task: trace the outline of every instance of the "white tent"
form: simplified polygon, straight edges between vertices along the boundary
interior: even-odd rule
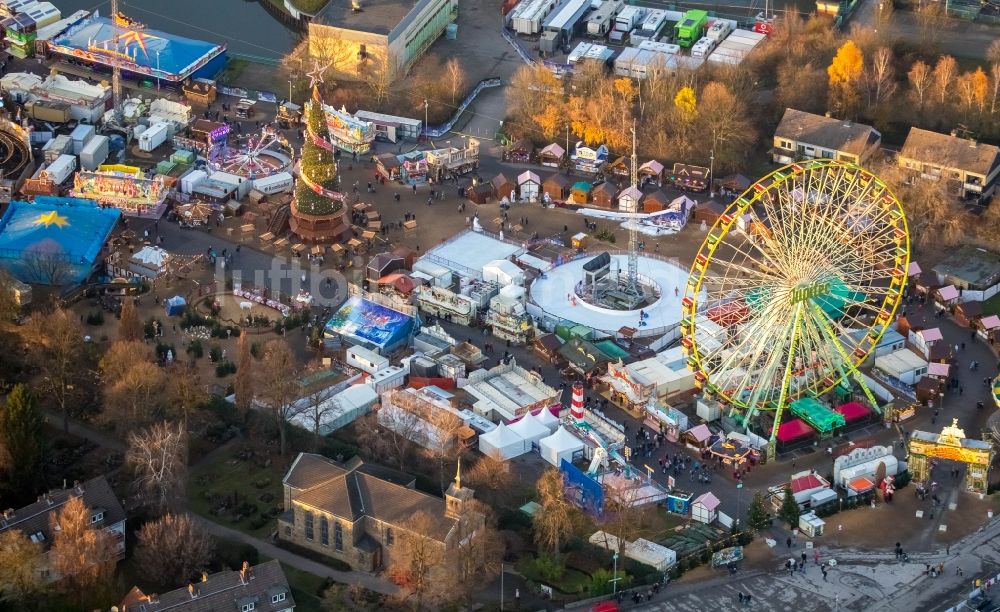
[[[559,425],[559,418],[553,414],[550,409],[544,407],[536,416],[537,420],[548,428],[550,433],[554,433]]]
[[[535,445],[539,443],[541,439],[548,437],[551,433],[548,427],[529,412],[529,413],[509,427],[510,431],[515,433],[525,440],[525,445]]]
[[[575,452],[584,450],[584,443],[568,431],[561,425],[556,432],[550,436],[540,440],[539,445],[541,456],[552,465],[559,467],[563,458],[571,462]]]
[[[479,449],[483,454],[490,455],[497,453],[504,459],[510,459],[521,455],[531,449],[524,439],[504,424],[500,424],[497,428],[490,432],[479,436]]]
[[[645,539],[640,538],[626,546],[625,556],[629,558],[651,566],[662,572],[666,571],[676,563],[677,557],[676,552],[673,550]]]

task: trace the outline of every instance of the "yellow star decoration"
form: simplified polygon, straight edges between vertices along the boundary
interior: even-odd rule
[[[68,218],[61,216],[54,210],[47,213],[40,214],[33,224],[38,225],[42,225],[46,227],[53,225],[61,228],[69,225]]]

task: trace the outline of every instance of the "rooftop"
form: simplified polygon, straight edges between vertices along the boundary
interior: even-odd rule
[[[872,127],[868,125],[847,121],[787,108],[775,132],[775,136],[855,155],[860,155],[880,138],[880,134]]]
[[[98,523],[107,526],[113,525],[126,519],[125,511],[105,477],[100,476],[70,488],[55,490],[39,497],[38,501],[15,511],[0,520],[0,531],[17,530],[39,542],[48,543],[52,542],[51,521],[71,497],[78,496],[91,511],[99,509],[104,514]]]
[[[443,542],[457,521],[445,516],[443,499],[412,489],[413,480],[406,475],[382,466],[366,464],[356,457],[344,465],[318,455],[302,452],[285,475],[284,484],[301,490],[292,494],[293,501],[353,522],[359,518],[367,516],[395,525],[403,524],[417,512],[422,511],[435,521],[432,537]]]
[[[240,571],[224,571],[209,575],[203,581],[156,596],[146,596],[137,586],[127,595],[121,606],[123,612],[210,612],[245,609],[246,604],[253,603],[253,610],[262,612],[281,611],[293,609],[295,605],[288,582],[277,560],[272,560]]]
[[[406,19],[410,12],[430,0],[420,0],[416,2],[405,0],[362,0],[360,10],[353,10],[351,0],[331,0],[314,18],[313,23],[349,30],[387,36]]]
[[[899,157],[913,159],[925,163],[986,175],[1000,163],[1000,147],[979,143],[973,140],[911,127]]]
[[[967,245],[952,250],[946,258],[932,269],[935,274],[948,278],[956,279],[972,288],[981,290],[1000,282],[1000,254],[976,247]]]

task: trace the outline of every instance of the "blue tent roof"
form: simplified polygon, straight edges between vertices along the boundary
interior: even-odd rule
[[[21,281],[42,284],[65,284],[83,282],[90,274],[92,269],[121,214],[118,209],[98,207],[93,201],[73,198],[37,197],[34,203],[13,200],[0,221],[0,265]],[[58,268],[58,273],[51,272],[50,268]],[[51,262],[60,262],[57,266]]]
[[[117,51],[124,69],[155,77],[159,68],[161,78],[173,80],[186,78],[225,52],[225,46],[181,37],[150,29],[123,26],[106,17],[95,16],[69,29],[50,43],[52,51],[108,66],[116,50],[114,41],[117,35],[119,41]]]

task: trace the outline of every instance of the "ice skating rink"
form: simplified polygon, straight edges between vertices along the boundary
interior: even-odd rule
[[[598,254],[580,258],[557,267],[547,272],[544,278],[537,278],[529,288],[532,301],[553,317],[560,318],[601,331],[612,333],[624,326],[630,326],[640,330],[657,328],[674,325],[681,320],[681,301],[689,270],[675,263],[641,255],[638,260],[638,274],[657,283],[662,295],[657,301],[643,310],[647,315],[644,326],[640,326],[640,310],[620,311],[601,308],[584,302],[578,297],[571,299],[575,294],[575,287],[583,278],[583,266]],[[611,255],[611,272],[614,276],[619,268],[624,274],[628,267],[628,257],[624,254]]]

